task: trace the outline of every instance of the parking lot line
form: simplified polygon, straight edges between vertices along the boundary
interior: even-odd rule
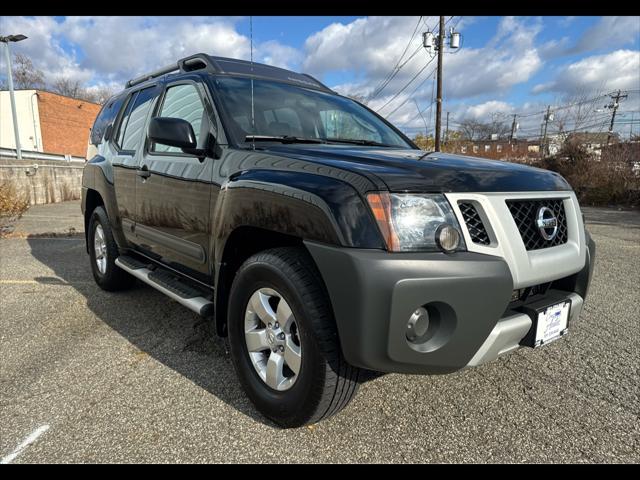
[[[0,280],[0,285],[35,285],[33,284],[42,285],[60,285],[64,286],[83,285],[87,285],[92,284],[95,282],[75,281],[71,282],[67,282],[61,279],[52,277],[53,278],[47,278],[47,281],[29,280]]]
[[[0,464],[6,464],[10,463],[24,451],[28,446],[32,444],[44,433],[49,429],[49,425],[44,425],[39,427],[28,436],[8,455],[4,457],[0,460]]]

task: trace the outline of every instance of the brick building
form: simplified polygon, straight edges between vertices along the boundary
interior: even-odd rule
[[[85,157],[91,128],[101,106],[96,104],[40,90],[15,90],[15,96],[20,142],[22,150],[68,155],[79,157]],[[0,148],[16,149],[9,92],[0,90]]]

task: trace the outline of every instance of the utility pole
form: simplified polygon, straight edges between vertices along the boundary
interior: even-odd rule
[[[609,145],[613,133],[613,129],[617,110],[618,109],[620,100],[627,98],[628,95],[621,95],[621,91],[619,89],[616,95],[611,94],[610,97],[616,100],[605,107],[612,109],[612,116],[607,138],[607,145]]]
[[[8,73],[8,80],[10,95],[10,101],[11,105],[16,149],[17,159],[22,161],[22,156],[19,133],[14,91],[13,85],[11,56],[9,46],[9,42],[17,42],[26,39],[27,37],[21,34],[17,35],[0,36],[0,43],[3,43],[5,47],[6,58]]]
[[[548,122],[553,119],[552,115],[550,111],[550,106],[549,104],[544,120],[544,130],[542,144],[541,146],[542,154],[544,154],[548,151],[546,142],[547,136],[547,132]]]
[[[512,143],[514,139],[515,133],[517,126],[516,120],[517,114],[513,114],[513,118],[511,131],[509,143],[511,144]]]
[[[440,152],[441,117],[442,109],[442,68],[443,52],[445,32],[445,27],[444,16],[439,16],[439,23],[438,47],[437,72],[437,91],[436,114],[435,137],[435,151]]]
[[[446,126],[445,135],[445,142],[444,140],[445,145],[448,145],[449,141],[449,118],[450,112],[446,112],[447,114]]]
[[[539,138],[540,142],[539,149],[539,157],[542,158],[543,156],[542,143],[543,145],[543,137],[544,123],[541,123],[541,129]]]
[[[437,37],[437,42],[434,46],[435,35],[429,31],[423,33],[423,44],[430,56],[433,49],[437,50],[437,86],[436,109],[436,120],[434,136],[435,136],[435,151],[437,152],[441,150],[440,146],[441,128],[442,100],[442,74],[443,64],[444,44],[447,34],[445,30],[445,23],[444,16],[439,16],[439,31]],[[453,50],[460,48],[462,37],[460,33],[456,32],[451,27],[449,35],[449,48]],[[447,134],[448,132],[448,124],[447,126]]]

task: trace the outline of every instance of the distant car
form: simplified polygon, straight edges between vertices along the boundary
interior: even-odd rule
[[[439,375],[482,364],[523,346],[539,347],[562,337],[578,319],[591,280],[595,246],[585,228],[575,193],[560,175],[544,170],[498,161],[422,151],[395,127],[362,104],[334,92],[310,76],[255,63],[197,54],[159,71],[128,82],[126,89],[106,103],[94,124],[91,141],[97,151],[84,168],[82,199],[87,247],[95,280],[104,290],[123,290],[139,279],[211,321],[218,335],[228,336],[232,358],[241,383],[259,411],[284,427],[301,426],[331,416],[347,405],[355,393],[363,370]]]

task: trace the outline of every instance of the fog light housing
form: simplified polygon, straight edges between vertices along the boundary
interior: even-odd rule
[[[459,247],[460,243],[460,235],[457,229],[451,225],[447,224],[443,224],[436,230],[435,237],[436,243],[440,249],[448,253],[455,251]]]
[[[429,313],[425,308],[420,307],[412,313],[407,324],[406,335],[407,340],[413,342],[422,337],[427,333],[429,326]]]

